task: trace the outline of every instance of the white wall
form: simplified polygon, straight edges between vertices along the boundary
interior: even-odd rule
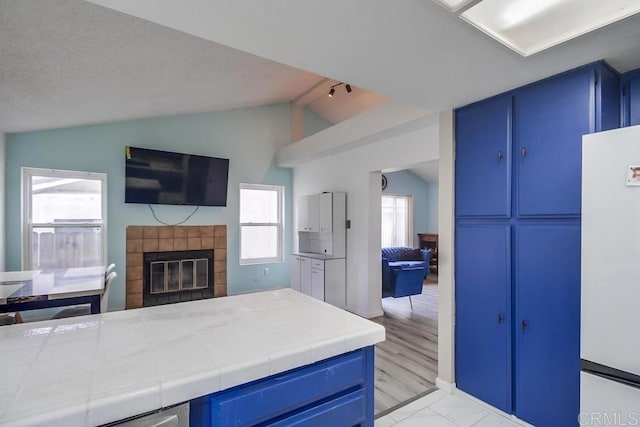
[[[433,115],[423,120],[421,127],[407,131],[401,129],[397,135],[390,135],[389,129],[385,131],[385,138],[372,143],[339,153],[309,161],[294,168],[294,198],[296,202],[300,196],[325,191],[344,191],[347,195],[347,216],[351,221],[351,228],[347,234],[347,308],[364,317],[373,317],[382,314],[381,301],[380,230],[381,170],[389,168],[403,169],[417,163],[437,159],[439,147],[438,132],[438,115]],[[297,206],[294,206],[294,223],[296,218]],[[315,140],[321,136],[322,132],[315,135]],[[298,247],[295,241],[294,248]]]
[[[450,392],[455,379],[454,364],[454,327],[455,307],[454,292],[455,288],[454,279],[454,141],[454,123],[452,111],[439,113],[439,172],[438,193],[439,221],[438,232],[439,236],[438,263],[439,310],[438,319],[438,377],[435,385]]]
[[[426,218],[427,224],[425,230],[429,233],[438,233],[439,223],[439,186],[438,182],[431,182],[427,184],[428,191],[427,196],[427,209]]]
[[[362,147],[391,138],[395,135],[419,129],[424,126],[424,118],[434,114],[416,106],[395,102],[389,102],[366,111],[363,113],[307,137],[296,143],[290,144],[277,151],[276,159],[277,166],[286,167],[295,167],[307,162]]]
[[[4,195],[5,183],[5,134],[0,131],[0,271],[5,271],[5,241],[4,234],[5,236],[4,223],[5,225],[4,217],[5,193]]]

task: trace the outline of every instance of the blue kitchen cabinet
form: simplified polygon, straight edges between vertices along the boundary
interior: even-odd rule
[[[455,263],[466,267],[456,269],[455,280],[456,315],[455,330],[456,349],[455,362],[458,388],[506,412],[511,412],[511,373],[510,340],[511,306],[510,283],[511,272],[510,257],[510,226],[506,224],[471,224],[457,226],[455,235],[457,249]]]
[[[190,401],[190,425],[200,427],[253,426],[257,425],[282,426],[302,425],[307,426],[331,426],[335,425],[356,426],[373,426],[374,402],[374,347],[368,347],[238,386]]]
[[[456,188],[455,197],[457,216],[491,216],[507,218],[511,209],[510,187],[511,107],[512,101],[511,96],[500,96],[456,110],[456,130],[457,140],[455,176]]]
[[[618,127],[620,122],[619,76],[604,63],[594,63],[456,110],[456,220],[455,253],[456,279],[456,384],[462,390],[524,420],[539,426],[576,425],[579,405],[579,319],[581,175],[581,141],[584,134]],[[495,301],[502,303],[506,298],[504,329],[498,328],[496,318],[487,314],[496,310]],[[498,179],[496,147],[505,147],[509,155]],[[488,369],[496,379],[484,378],[476,370]],[[474,161],[490,154],[495,162]],[[492,145],[485,141],[497,141],[500,133],[502,145]],[[507,338],[498,339],[497,331],[503,330]],[[482,189],[481,184],[491,186],[490,190]],[[506,373],[499,371],[498,366],[508,369]],[[472,169],[474,174],[458,168]],[[481,309],[473,304],[488,306]]]
[[[617,128],[619,123],[618,79],[607,66],[599,64],[560,75],[526,87],[514,93],[514,160],[516,195],[516,215],[521,216],[558,216],[579,215],[581,208],[581,156],[582,136],[597,131]]]
[[[621,75],[622,105],[622,125],[627,126],[640,125],[640,69]]]
[[[520,216],[555,215],[579,215],[581,207],[581,153],[582,135],[590,133],[594,130],[593,112],[596,108],[592,100],[594,72],[590,69],[585,69],[560,76],[525,88],[514,95],[514,127],[516,175],[516,213]]]
[[[580,225],[577,221],[573,223],[541,223],[521,225],[515,231],[515,316],[515,393],[514,412],[519,418],[538,426],[569,426],[577,424],[579,408],[580,367],[580,242],[581,234]]]

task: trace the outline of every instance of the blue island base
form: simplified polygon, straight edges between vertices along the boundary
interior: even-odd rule
[[[370,346],[358,350],[225,390],[190,401],[190,425],[198,427],[211,426],[295,426],[373,426],[374,404],[374,347]]]

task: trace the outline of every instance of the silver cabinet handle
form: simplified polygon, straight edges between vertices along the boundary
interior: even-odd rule
[[[500,313],[499,312],[497,319],[497,324],[500,325],[502,324],[504,319],[502,314]]]
[[[525,159],[527,155],[527,148],[523,146],[521,150],[521,155],[522,159]]]
[[[497,154],[497,160],[500,161],[502,160],[503,156],[502,152],[500,149]]]

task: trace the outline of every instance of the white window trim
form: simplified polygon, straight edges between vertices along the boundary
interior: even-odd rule
[[[239,183],[239,192],[244,189],[249,189],[271,191],[276,191],[278,195],[278,222],[274,223],[251,223],[253,222],[244,223],[239,221],[239,264],[242,265],[277,263],[284,261],[284,186],[257,184]],[[244,226],[278,226],[278,238],[277,251],[278,253],[277,257],[242,259],[242,231]],[[239,206],[238,217],[240,220],[240,211],[243,207]]]
[[[381,197],[404,198],[408,198],[407,205],[407,222],[408,220],[407,229],[407,234],[406,238],[408,247],[413,247],[413,241],[414,243],[413,234],[413,196],[409,194],[399,194],[383,193]]]
[[[31,254],[32,240],[32,231],[34,227],[47,227],[52,228],[73,226],[78,228],[83,227],[100,228],[103,244],[101,256],[101,264],[105,264],[107,249],[107,174],[102,173],[75,171],[25,167],[21,167],[21,186],[22,202],[21,207],[22,229],[22,270],[31,269],[32,263]],[[64,178],[87,179],[87,178],[101,181],[101,209],[102,221],[89,224],[67,223],[41,223],[33,224],[32,219],[31,192],[33,176],[52,176]]]

